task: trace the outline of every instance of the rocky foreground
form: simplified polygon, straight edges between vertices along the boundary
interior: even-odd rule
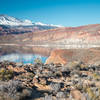
[[[17,63],[5,61],[6,62],[0,62],[0,100],[100,100],[100,65],[89,65],[85,64],[82,62],[76,62],[78,61],[71,62],[66,65],[56,64],[46,64],[38,63],[31,65],[24,65],[20,63]]]

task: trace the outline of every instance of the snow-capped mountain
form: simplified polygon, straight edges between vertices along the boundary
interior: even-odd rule
[[[44,24],[40,22],[31,23],[33,22],[29,20],[27,20],[27,19],[23,21],[23,20],[18,19],[7,15],[0,15],[0,35],[16,34],[21,34],[34,32],[44,30],[54,29],[59,27],[63,27],[59,25],[48,24]]]
[[[27,19],[23,21],[13,17],[6,15],[0,15],[0,25],[4,25],[15,26],[33,26],[31,25],[36,26],[43,26],[56,27],[63,27],[59,25],[48,24],[44,24],[40,22],[32,23],[32,21],[28,20]]]
[[[16,18],[10,16],[4,15],[0,15],[0,25],[7,25],[14,26],[18,26],[23,25],[21,26],[33,25],[31,21],[29,20],[22,21]]]

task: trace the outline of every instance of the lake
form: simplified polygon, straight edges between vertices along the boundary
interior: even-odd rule
[[[24,64],[30,64],[28,63],[33,64],[34,64],[34,60],[38,58],[41,59],[41,60],[44,64],[45,62],[48,57],[50,53],[51,49],[49,49],[41,47],[28,47],[14,46],[0,46],[0,61],[9,61],[16,62],[20,62]]]
[[[98,48],[71,48],[67,47],[69,48],[65,48],[61,49],[63,48],[54,47],[50,48],[51,47],[41,47],[37,46],[39,47],[33,46],[0,46],[0,61],[10,61],[20,63],[20,62],[24,64],[32,64],[36,63],[33,61],[38,58],[41,59],[42,63],[46,63],[45,62],[48,64],[49,63],[57,63],[66,64],[73,61],[82,61],[86,63],[92,64],[96,63],[100,63],[100,47]]]

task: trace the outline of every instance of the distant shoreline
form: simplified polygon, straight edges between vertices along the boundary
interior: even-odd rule
[[[59,48],[66,49],[64,48],[69,49],[76,49],[83,48],[81,49],[85,48],[88,49],[89,48],[93,48],[100,47],[100,45],[93,45],[91,44],[87,45],[89,44],[85,45],[87,44],[79,45],[74,44],[76,45],[72,44],[74,45],[61,45],[55,44],[51,45],[51,44],[37,45],[25,44],[27,45],[23,44],[24,45],[20,44],[0,44],[0,46],[21,46],[32,47],[36,46],[34,47],[48,47],[55,48]]]

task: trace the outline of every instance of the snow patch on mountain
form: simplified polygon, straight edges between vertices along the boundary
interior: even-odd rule
[[[45,24],[41,22],[36,22],[35,25],[47,26],[50,26],[54,27],[52,26],[57,27],[64,27],[61,25],[57,25],[49,24]]]
[[[37,22],[33,24],[37,25],[46,26],[48,25],[40,22]]]
[[[32,21],[26,19],[24,22],[24,23],[28,23],[28,24],[32,25]]]

